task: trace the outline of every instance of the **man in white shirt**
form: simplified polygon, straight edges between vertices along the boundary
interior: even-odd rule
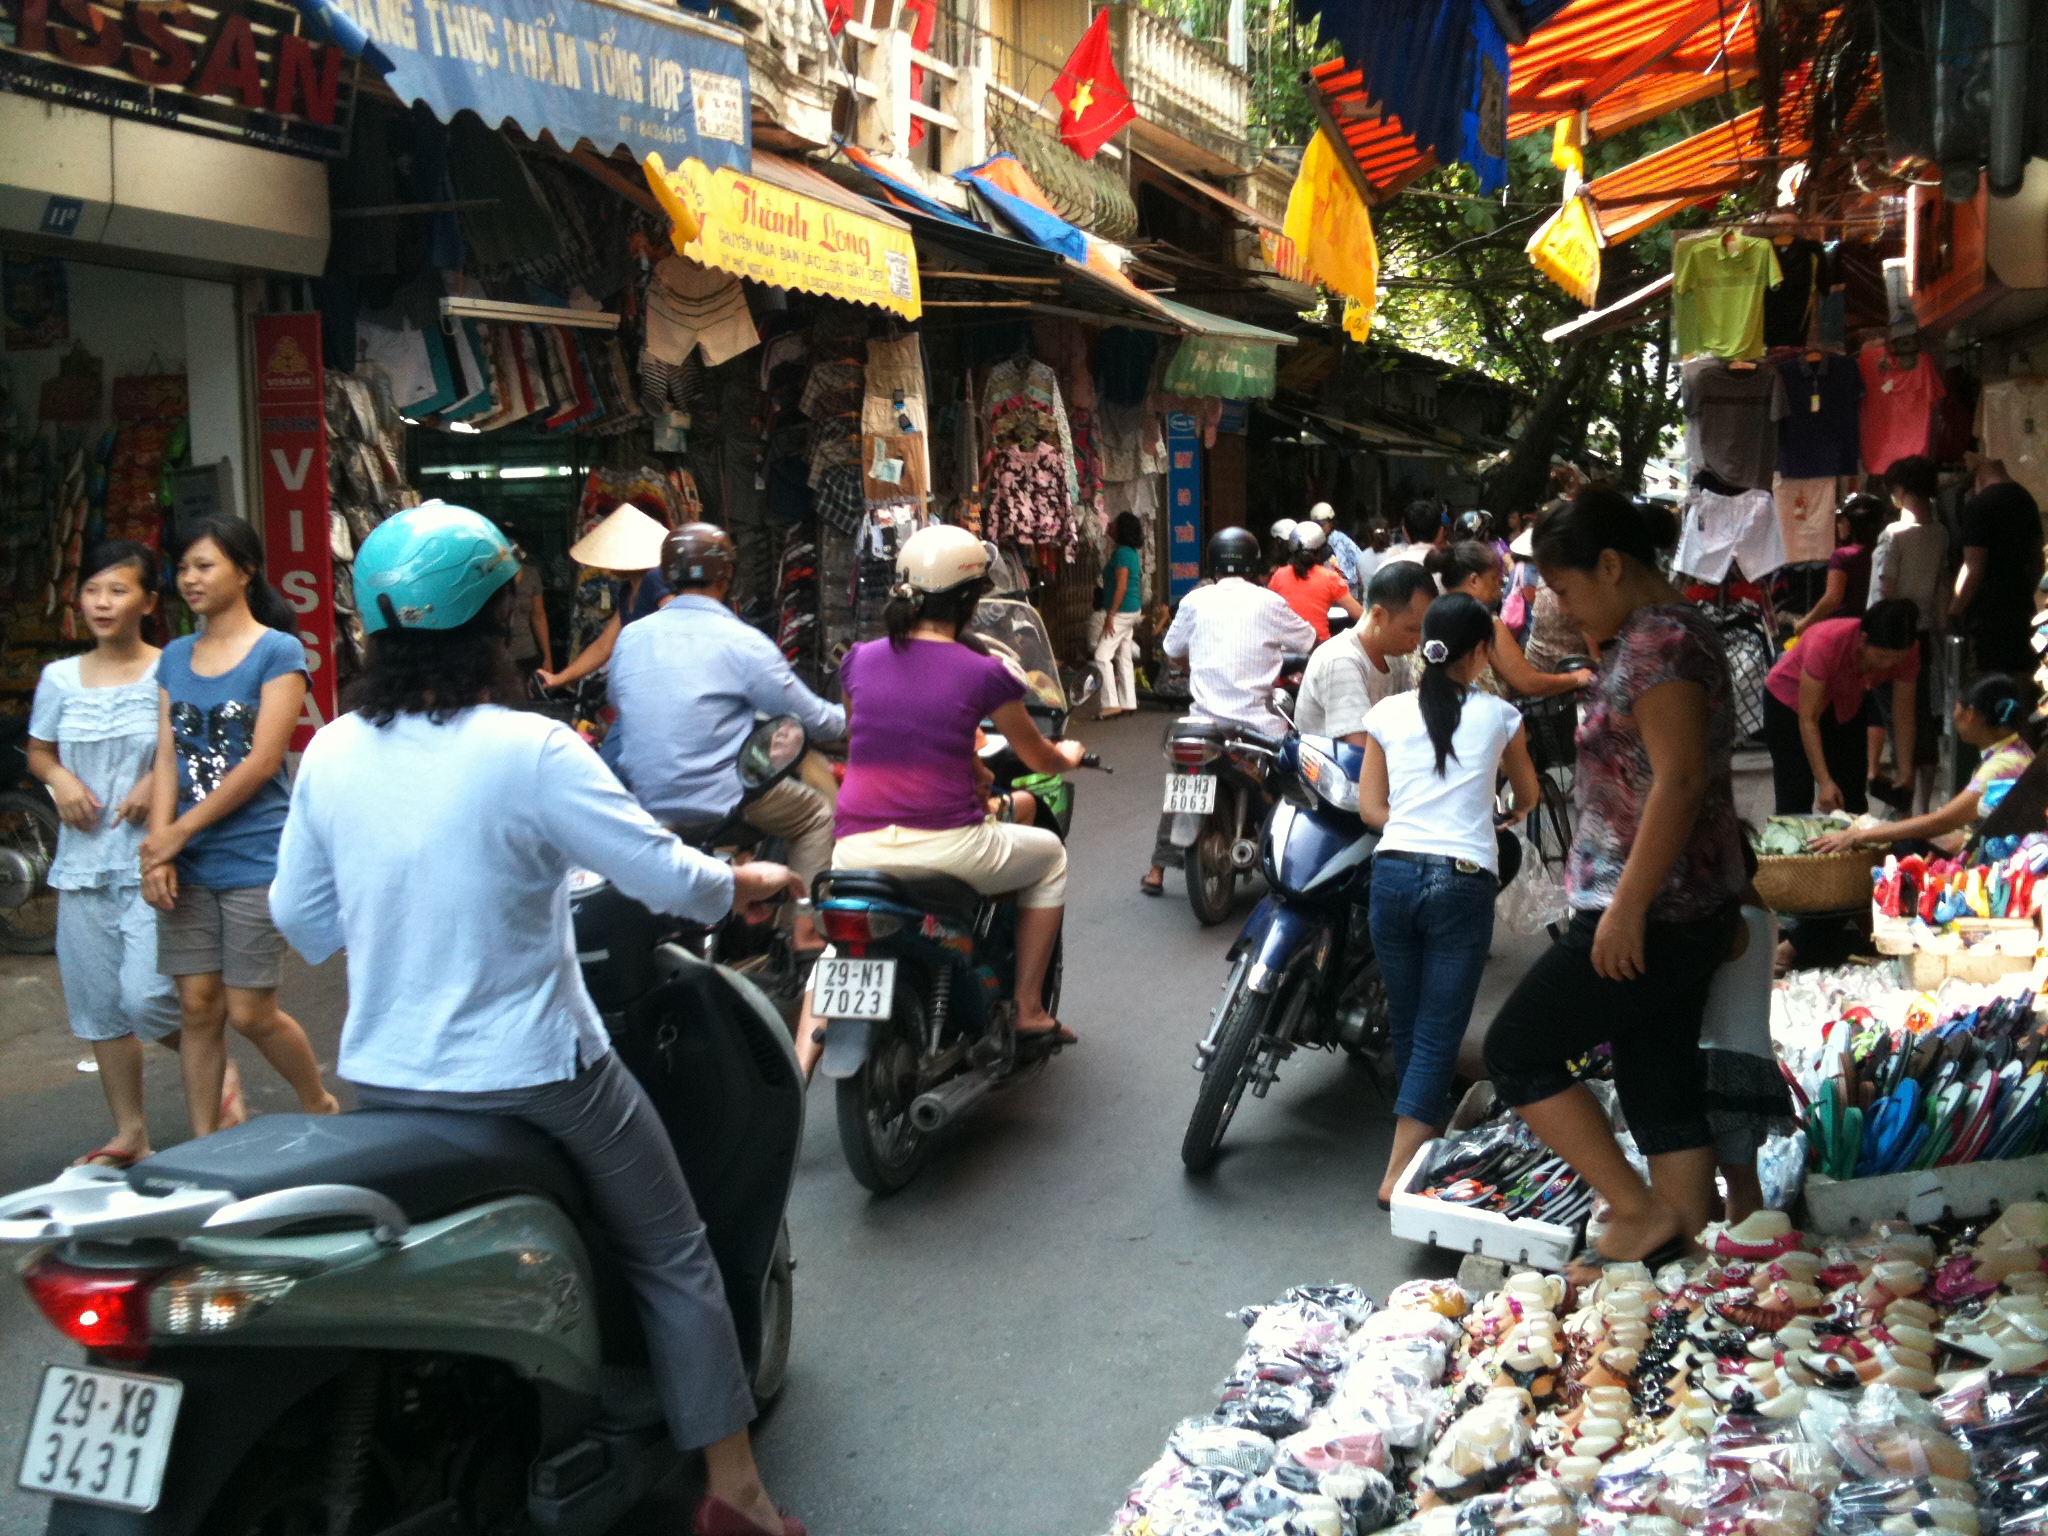
[[[1388,550],[1381,564],[1383,569],[1387,564],[1399,562],[1423,563],[1432,551],[1443,546],[1446,540],[1442,508],[1433,501],[1424,499],[1411,502],[1402,515],[1402,525],[1406,541]]]
[[[1423,618],[1437,594],[1435,580],[1420,566],[1404,560],[1381,568],[1368,587],[1368,611],[1362,624],[1321,644],[1313,654],[1306,669],[1295,710],[1295,728],[1303,734],[1333,737],[1365,745],[1365,716],[1380,700],[1411,689],[1414,681],[1411,658],[1420,641]]]
[[[1168,658],[1187,660],[1193,711],[1208,718],[1240,724],[1268,736],[1283,736],[1291,727],[1272,706],[1271,692],[1288,655],[1308,656],[1316,645],[1315,630],[1277,594],[1247,578],[1259,575],[1263,555],[1257,536],[1242,528],[1227,528],[1211,537],[1206,562],[1214,581],[1185,595],[1161,644]],[[1175,853],[1167,839],[1172,817],[1163,816],[1153,862],[1140,886],[1148,894],[1161,894],[1165,864]]]

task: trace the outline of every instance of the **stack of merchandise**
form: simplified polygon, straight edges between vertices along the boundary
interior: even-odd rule
[[[111,391],[112,426],[102,447],[107,469],[102,514],[104,538],[131,540],[161,551],[164,543],[164,509],[170,504],[168,472],[189,457],[188,382],[183,372],[136,375],[114,379]],[[78,559],[67,550],[67,566],[75,571]]]
[[[1987,839],[1976,861],[1888,856],[1874,877],[1874,904],[1880,916],[1908,921],[1931,932],[1951,928],[1962,919],[2018,920],[2037,915],[2048,898],[2048,886],[2036,886],[2048,865],[2048,833],[2030,833],[2024,836]]]
[[[379,368],[367,367],[355,374],[332,370],[325,374],[327,463],[330,498],[330,543],[335,572],[337,678],[343,687],[360,671],[366,639],[353,596],[352,567],[356,546],[392,513],[418,504],[421,498],[405,477],[404,424],[390,391],[388,378]]]
[[[1706,1233],[1707,1257],[1659,1270],[1617,1263],[1575,1293],[1563,1278],[1522,1272],[1478,1298],[1445,1281],[1409,1281],[1375,1311],[1354,1286],[1303,1287],[1243,1316],[1251,1331],[1215,1414],[1182,1422],[1113,1521],[1128,1536],[1362,1536],[1391,1527],[1404,1536],[1891,1536],[1937,1527],[1958,1535],[2048,1529],[2048,1455],[2041,1450],[2048,1391],[2048,1369],[2048,1204],[2019,1205],[1991,1225],[1936,1237],[1899,1224],[1850,1242],[1810,1243],[1776,1212]]]

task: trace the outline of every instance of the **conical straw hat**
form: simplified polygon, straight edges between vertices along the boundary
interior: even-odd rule
[[[621,503],[618,508],[569,549],[570,558],[581,566],[611,571],[645,571],[659,566],[661,545],[667,531],[663,524],[630,503]]]

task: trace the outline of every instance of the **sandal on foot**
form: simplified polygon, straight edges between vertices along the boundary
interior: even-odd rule
[[[146,1154],[127,1151],[109,1144],[79,1157],[69,1165],[73,1167],[98,1166],[125,1172]]]
[[[1164,883],[1163,878],[1156,883],[1141,877],[1139,888],[1144,895],[1151,897],[1164,897]]]
[[[1591,1247],[1581,1251],[1567,1264],[1567,1275],[1576,1270],[1588,1274],[1594,1282],[1608,1265],[1641,1264],[1654,1276],[1662,1267],[1686,1258],[1689,1247],[1687,1236],[1680,1231],[1642,1257],[1634,1259],[1622,1259],[1608,1256]]]

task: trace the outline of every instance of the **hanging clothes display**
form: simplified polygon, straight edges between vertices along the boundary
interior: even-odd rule
[[[1681,369],[1681,399],[1687,422],[1686,447],[1691,474],[1708,471],[1731,485],[1747,489],[1767,488],[1772,484],[1777,463],[1777,424],[1787,413],[1786,393],[1781,373],[1772,367],[1738,365],[1716,355],[1688,361]]]
[[[1919,351],[1907,362],[1894,357],[1885,343],[1873,340],[1859,352],[1858,362],[1865,388],[1860,415],[1861,453],[1868,472],[1881,475],[1899,459],[1929,453],[1933,407],[1947,393],[1932,357]]]
[[[1838,480],[1834,477],[1793,479],[1780,475],[1773,492],[1786,564],[1826,562],[1835,550],[1834,528]]]
[[[1980,450],[1986,457],[2001,460],[2014,480],[2027,487],[2040,505],[2048,506],[2048,377],[2024,376],[1984,384],[1980,395],[1977,417],[1977,432]]]
[[[1770,241],[1729,231],[1678,243],[1673,255],[1673,315],[1677,355],[1682,359],[1704,353],[1731,360],[1761,357],[1765,351],[1763,303],[1766,291],[1783,280],[1775,251]]]
[[[867,345],[862,423],[865,509],[907,508],[920,513],[928,510],[930,475],[929,432],[922,358],[918,336],[912,334],[894,339],[871,339]]]
[[[1815,352],[1781,358],[1774,364],[1783,382],[1788,412],[1778,425],[1778,474],[1798,480],[1856,474],[1860,460],[1860,408],[1864,393],[1862,373],[1848,358]]]
[[[1763,302],[1765,346],[1772,348],[1806,346],[1816,333],[1818,302],[1823,286],[1825,251],[1820,243],[1806,238],[1796,238],[1775,249],[1782,281],[1766,291]]]
[[[1731,496],[1696,488],[1687,503],[1681,539],[1673,561],[1674,570],[1708,584],[1725,581],[1732,565],[1738,565],[1744,578],[1759,583],[1787,562],[1772,493],[1757,489]]]
[[[1025,354],[992,366],[983,387],[982,412],[988,426],[990,446],[982,470],[987,493],[983,534],[994,540],[1058,547],[1070,561],[1079,543],[1075,512],[1078,488],[1070,430],[1056,374],[1049,366]]]
[[[646,287],[646,333],[641,362],[642,395],[659,402],[670,398],[678,376],[701,348],[701,363],[713,367],[756,346],[760,341],[739,279],[672,254],[657,263]]]

